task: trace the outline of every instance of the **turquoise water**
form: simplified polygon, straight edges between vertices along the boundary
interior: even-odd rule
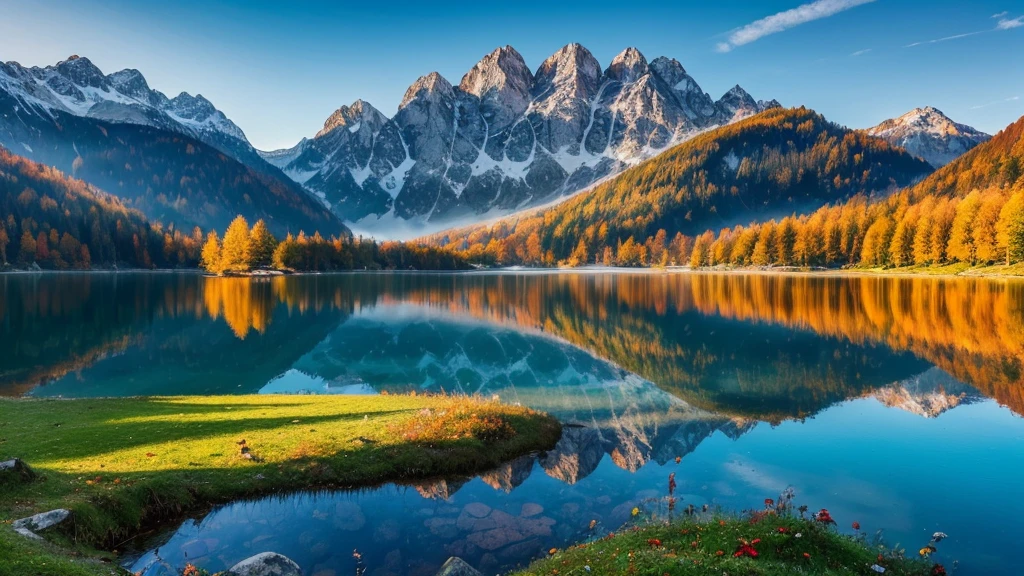
[[[1024,467],[1023,286],[1013,281],[780,277],[757,275],[606,275],[528,274],[352,275],[282,278],[259,282],[175,274],[18,276],[1,278],[0,334],[9,345],[0,354],[0,392],[41,396],[102,396],[201,393],[369,393],[420,390],[478,393],[552,412],[569,426],[555,451],[518,460],[482,476],[352,492],[306,493],[233,503],[139,543],[130,568],[148,575],[170,574],[191,562],[215,572],[260,551],[283,552],[315,576],[356,572],[358,551],[366,574],[433,574],[448,556],[459,555],[489,574],[523,565],[547,550],[618,529],[639,506],[641,522],[660,520],[689,506],[731,509],[761,508],[763,500],[791,487],[802,505],[828,508],[846,533],[853,522],[914,554],[936,530],[950,534],[939,546],[938,562],[959,564],[958,574],[1020,574],[1024,569],[1017,554],[1016,520],[1024,510],[1017,490]],[[665,499],[669,472],[676,473],[680,504],[670,512]]]

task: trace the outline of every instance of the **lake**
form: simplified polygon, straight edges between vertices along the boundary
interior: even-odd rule
[[[257,279],[208,278],[190,273],[0,275],[0,394],[45,397],[269,393],[362,394],[422,391],[492,395],[555,414],[567,427],[555,450],[509,463],[481,476],[349,492],[304,493],[229,504],[136,542],[128,567],[149,576],[176,574],[187,561],[216,572],[260,551],[276,551],[297,560],[309,576],[431,574],[454,554],[491,574],[525,564],[550,549],[617,530],[640,508],[639,521],[656,521],[695,509],[751,510],[791,486],[799,504],[829,509],[844,533],[857,520],[870,535],[881,529],[886,543],[915,553],[937,531],[947,532],[936,560],[959,565],[957,574],[1014,575],[1024,573],[1017,521],[1024,513],[1020,490],[1024,459],[1024,282],[1014,280],[742,274],[508,272],[451,274],[348,274]],[[671,510],[666,501],[668,474],[676,472],[678,504]]]

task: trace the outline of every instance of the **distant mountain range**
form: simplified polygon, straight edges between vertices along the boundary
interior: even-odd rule
[[[257,152],[240,128],[203,96],[184,92],[172,98],[152,88],[139,70],[129,69],[105,75],[87,58],[75,56],[48,67],[25,67],[15,62],[0,63],[0,146],[57,168],[121,197],[155,221],[179,227],[221,227],[236,213],[267,220],[276,233],[316,229],[328,234],[346,232],[342,219],[364,231],[388,237],[408,237],[460,224],[470,224],[564,198],[707,131],[779,106],[777,101],[757,101],[738,85],[716,100],[704,92],[678,61],[663,56],[649,61],[635,48],[626,48],[604,68],[584,46],[569,43],[532,71],[515,49],[507,45],[486,55],[454,86],[436,72],[421,77],[407,90],[396,114],[391,119],[363,100],[340,108],[328,117],[322,130],[287,150]],[[928,161],[939,167],[989,137],[926,106],[865,131]]]
[[[936,168],[940,168],[979,144],[988,140],[992,137],[969,126],[954,122],[939,110],[929,106],[924,108],[917,108],[897,118],[887,120],[865,131],[869,134],[881,138],[896,146],[902,147],[912,154],[923,159]]]
[[[53,66],[25,68],[14,62],[0,63],[0,144],[16,153],[55,167],[123,199],[153,220],[187,230],[194,226],[223,229],[236,214],[264,219],[275,233],[319,230],[324,235],[348,232],[339,219],[276,168],[263,160],[246,140],[242,131],[204,98],[183,93],[172,99],[150,88],[138,70],[124,70],[106,76],[86,58],[74,56]]]
[[[389,118],[362,100],[336,110],[319,133],[290,149],[264,153],[265,158],[320,197],[340,217],[372,232],[404,222],[434,230],[456,221],[473,221],[546,202],[572,193],[708,129],[778,106],[777,101],[757,102],[738,85],[716,101],[704,92],[678,61],[661,56],[649,62],[636,48],[626,48],[604,69],[585,47],[573,43],[560,49],[532,72],[512,46],[500,47],[484,57],[454,86],[436,72],[420,77],[406,92],[395,117]]]

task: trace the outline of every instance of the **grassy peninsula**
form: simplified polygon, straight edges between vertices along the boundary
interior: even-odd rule
[[[235,499],[303,489],[345,487],[475,473],[529,452],[552,448],[560,435],[560,425],[552,418],[534,411],[476,399],[415,396],[249,396],[52,400],[0,399],[0,460],[16,457],[30,465],[39,477],[30,482],[6,480],[0,499],[0,550],[4,559],[0,575],[89,576],[120,573],[111,561],[115,551],[145,527],[211,505]],[[71,509],[72,519],[47,537],[51,542],[32,542],[12,532],[11,521],[56,508]]]

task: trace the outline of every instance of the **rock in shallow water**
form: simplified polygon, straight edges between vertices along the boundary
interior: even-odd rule
[[[436,576],[482,576],[480,572],[458,557],[451,557],[442,567]]]
[[[224,576],[303,576],[301,568],[286,556],[272,552],[266,552],[251,557],[238,563],[226,572]]]

